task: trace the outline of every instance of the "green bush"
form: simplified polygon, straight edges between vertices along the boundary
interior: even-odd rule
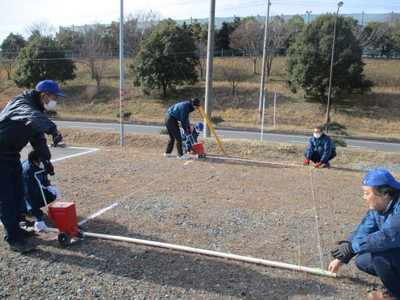
[[[333,140],[336,146],[341,147],[347,147],[347,143],[341,138],[338,137],[334,138],[333,139]]]
[[[347,128],[346,126],[341,124],[337,122],[330,122],[328,126],[328,132],[347,136],[348,134],[346,130]],[[325,130],[327,128],[327,124],[325,122],[324,126]]]
[[[160,130],[160,134],[168,135],[168,130],[165,128]]]
[[[216,125],[225,121],[224,120],[221,116],[212,116],[211,118],[211,122]]]
[[[125,120],[129,120],[130,116],[131,118],[132,112],[125,112],[124,114],[124,118]],[[116,115],[118,119],[120,117],[120,113],[119,113]]]

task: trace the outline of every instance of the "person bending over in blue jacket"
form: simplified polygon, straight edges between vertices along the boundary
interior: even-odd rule
[[[24,187],[24,198],[28,212],[34,217],[35,221],[34,227],[36,231],[41,231],[47,228],[47,227],[43,220],[43,213],[40,208],[45,206],[46,204],[43,199],[43,194],[46,199],[47,204],[51,203],[59,196],[59,192],[56,188],[52,187],[47,175],[41,167],[39,159],[34,151],[31,151],[28,155],[28,159],[22,163],[22,168]]]
[[[168,131],[169,137],[164,155],[166,157],[176,157],[171,153],[176,139],[176,144],[178,155],[177,159],[189,159],[189,156],[184,155],[183,152],[182,140],[180,132],[179,125],[178,121],[180,121],[182,127],[186,135],[189,135],[191,132],[190,128],[189,115],[193,111],[200,106],[200,100],[197,98],[193,98],[192,100],[178,103],[169,108],[165,120],[165,124]]]
[[[192,138],[191,138],[187,135],[185,133],[183,129],[181,129],[181,137],[183,141],[186,141],[185,146],[185,150],[186,154],[189,154],[192,149],[192,144],[198,142],[198,139],[199,133],[203,131],[204,127],[203,123],[202,122],[198,122],[195,126],[190,126],[190,127]]]
[[[313,131],[313,137],[311,137],[308,147],[304,154],[306,159],[303,164],[309,166],[310,160],[314,162],[316,167],[320,167],[322,164],[325,169],[330,167],[329,161],[333,159],[336,155],[336,147],[333,141],[329,136],[324,133],[322,126],[316,126]]]
[[[25,238],[31,236],[30,232],[23,230],[18,224],[24,208],[22,170],[20,159],[20,153],[29,141],[32,146],[48,174],[54,175],[54,169],[50,161],[51,156],[44,133],[52,135],[54,147],[62,141],[62,135],[57,129],[56,125],[43,114],[44,110],[52,109],[56,106],[58,96],[66,96],[59,92],[59,88],[56,82],[49,80],[44,80],[37,84],[35,90],[21,94],[10,100],[0,114],[0,181],[1,185],[0,192],[0,219],[5,229],[6,234],[5,239],[8,243],[11,250],[21,252],[27,252],[35,248],[35,244]]]
[[[400,188],[400,184],[388,171],[381,169],[374,169],[366,174],[362,183],[364,192],[363,199],[367,202],[369,209],[364,218],[357,228],[346,241],[340,241],[336,247],[330,252],[335,259],[329,265],[329,271],[337,273],[342,265],[348,263],[354,256],[358,255],[355,262],[356,266],[362,271],[374,276],[379,276],[387,291],[375,291],[368,294],[368,299],[372,300],[379,299],[400,299]]]

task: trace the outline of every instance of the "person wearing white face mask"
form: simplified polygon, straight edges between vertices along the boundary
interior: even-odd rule
[[[305,160],[303,164],[308,166],[311,160],[315,163],[314,167],[320,167],[322,164],[325,169],[330,167],[329,161],[333,159],[336,155],[336,147],[333,141],[329,136],[324,133],[322,126],[316,126],[313,130],[313,137],[311,137],[308,147],[304,154],[305,156]]]
[[[25,238],[33,235],[19,227],[19,219],[25,206],[23,195],[22,167],[20,161],[20,153],[29,141],[48,175],[54,175],[54,168],[50,161],[51,156],[44,133],[52,135],[55,147],[61,142],[63,138],[61,134],[57,129],[56,125],[44,115],[44,109],[54,108],[56,100],[58,96],[65,97],[65,95],[59,92],[59,88],[56,82],[49,80],[45,80],[38,83],[35,89],[30,92],[24,92],[10,100],[0,113],[0,180],[2,187],[0,190],[0,220],[4,226],[6,235],[5,239],[8,243],[11,250],[19,252],[27,252],[35,248],[35,245]]]

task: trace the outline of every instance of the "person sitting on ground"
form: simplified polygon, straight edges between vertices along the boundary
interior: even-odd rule
[[[185,149],[186,155],[189,155],[191,150],[192,150],[192,144],[198,142],[198,139],[199,133],[203,131],[204,127],[203,123],[202,122],[198,122],[195,126],[190,126],[191,134],[192,138],[191,138],[185,134],[185,133],[181,128],[181,137],[183,141],[186,141],[185,145]]]
[[[182,138],[181,137],[178,121],[180,121],[183,129],[186,135],[189,135],[191,132],[189,118],[189,114],[193,111],[200,106],[200,101],[198,98],[194,98],[188,101],[178,103],[169,108],[165,121],[165,124],[168,131],[169,137],[164,155],[164,157],[176,157],[171,153],[176,139],[176,144],[178,155],[177,159],[189,159],[189,156],[183,154]]]
[[[316,167],[320,167],[322,164],[325,169],[330,167],[329,161],[333,159],[336,155],[336,147],[333,141],[329,136],[325,134],[322,126],[316,126],[313,130],[313,137],[311,137],[307,149],[304,154],[306,159],[303,164],[309,166],[310,160],[314,162]]]
[[[36,231],[41,231],[48,228],[43,220],[43,213],[40,208],[46,205],[44,201],[43,195],[46,199],[47,204],[51,203],[59,196],[59,192],[56,188],[52,187],[47,175],[46,171],[42,169],[39,159],[34,150],[28,154],[28,159],[22,163],[23,172],[24,194],[24,198],[28,212],[33,216],[35,220],[34,227]]]
[[[363,198],[367,203],[369,208],[363,220],[347,240],[338,242],[338,246],[330,252],[335,259],[329,265],[329,271],[337,273],[342,265],[348,263],[354,256],[358,255],[355,262],[356,266],[362,271],[374,276],[379,277],[387,290],[387,292],[375,291],[368,294],[368,299],[372,300],[379,299],[400,299],[400,199],[400,184],[387,170],[379,169],[374,169],[366,174],[362,183],[364,192]]]

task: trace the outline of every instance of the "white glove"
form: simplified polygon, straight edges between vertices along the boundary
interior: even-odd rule
[[[36,222],[35,222],[34,226],[35,230],[39,232],[43,231],[43,230],[48,228],[46,224],[45,225],[44,221],[38,221]]]
[[[59,191],[55,188],[51,186],[48,186],[46,187],[48,191],[57,197],[59,197]]]

